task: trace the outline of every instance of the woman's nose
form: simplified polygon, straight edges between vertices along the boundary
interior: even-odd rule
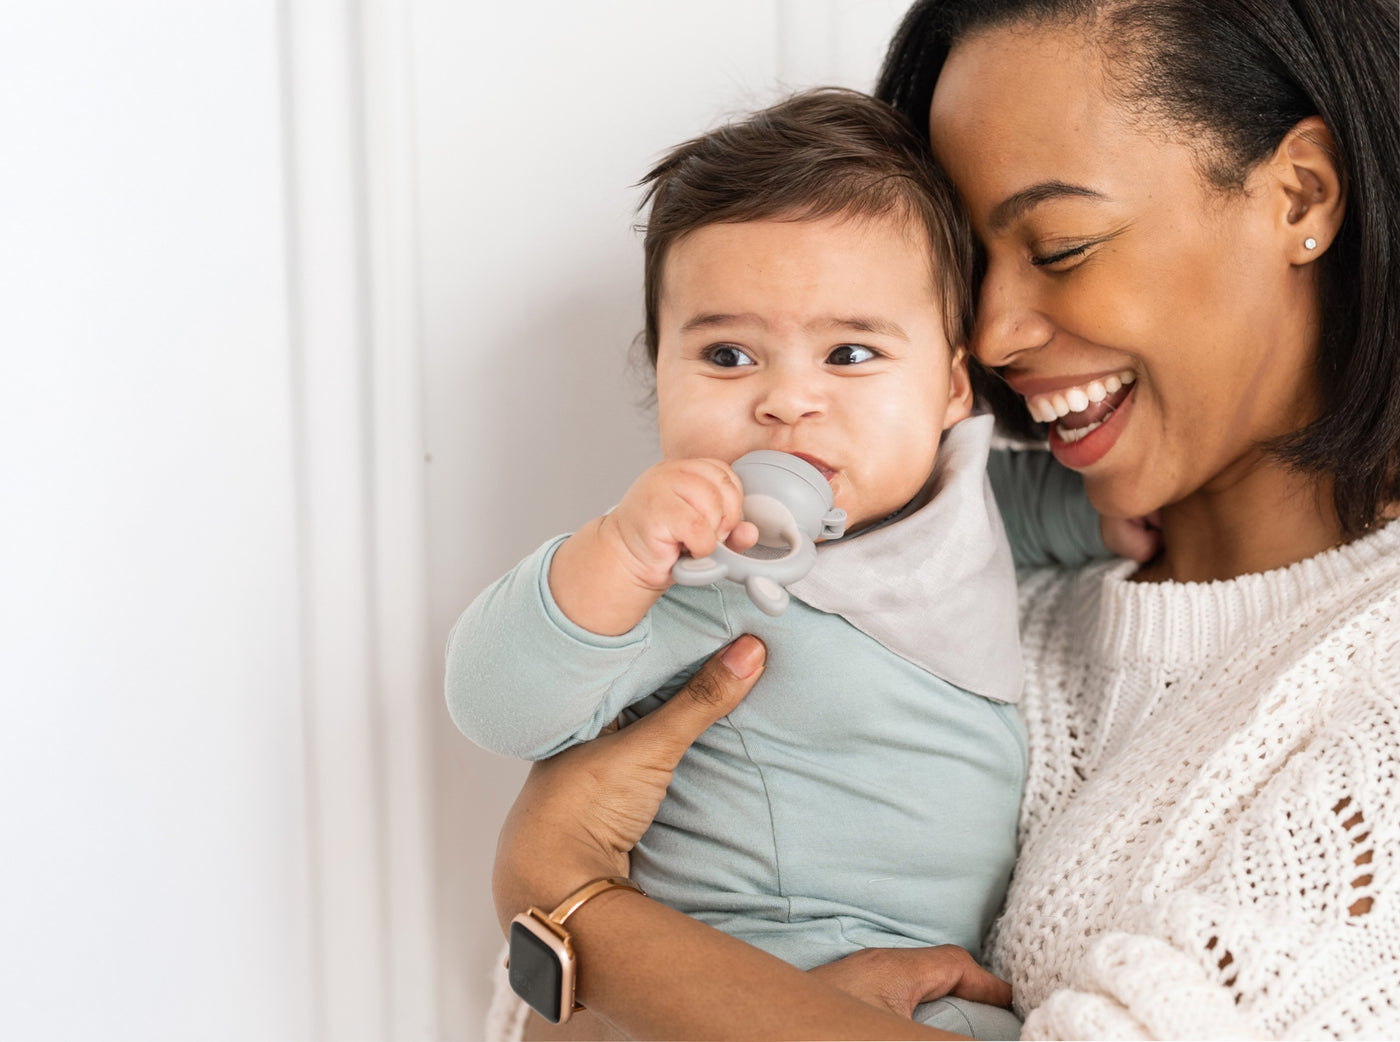
[[[984,365],[994,368],[1009,365],[1020,354],[1044,346],[1053,336],[1053,324],[1038,305],[1033,290],[1014,274],[990,265],[981,283],[971,341],[972,351]]]
[[[766,375],[756,408],[756,419],[763,424],[792,424],[821,415],[825,409],[823,392],[820,387],[820,374],[794,371],[778,367]]]

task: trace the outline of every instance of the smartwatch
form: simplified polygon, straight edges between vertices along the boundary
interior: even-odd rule
[[[550,1023],[562,1024],[584,1007],[576,1002],[577,962],[565,921],[587,901],[609,890],[623,888],[646,894],[635,882],[623,877],[606,877],[591,881],[573,893],[550,913],[533,906],[514,918],[510,925],[507,967],[510,986],[515,993]]]

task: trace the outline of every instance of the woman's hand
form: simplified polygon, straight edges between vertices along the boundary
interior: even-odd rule
[[[496,909],[504,932],[513,916],[532,905],[549,908],[585,882],[596,877],[628,874],[629,852],[653,821],[680,757],[706,728],[736,707],[762,673],[766,650],[756,637],[742,636],[714,657],[664,705],[633,724],[534,764],[505,822],[499,838],[493,880]]]
[[[981,967],[964,948],[953,945],[933,947],[889,949],[866,949],[809,971],[825,982],[869,1003],[907,1018],[920,1003],[948,996],[999,1006],[1009,1006],[1012,998],[1010,985]]]

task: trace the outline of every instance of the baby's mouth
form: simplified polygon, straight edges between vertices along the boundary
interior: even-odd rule
[[[802,453],[791,453],[791,454],[815,467],[828,482],[835,475],[836,471],[831,467],[819,458]]]
[[[1129,394],[1137,376],[1130,369],[1105,378],[1092,380],[1085,384],[1058,389],[1050,393],[1028,396],[1026,400],[1028,411],[1037,422],[1055,425],[1056,434],[1067,443],[1077,442],[1099,427],[1117,408]]]

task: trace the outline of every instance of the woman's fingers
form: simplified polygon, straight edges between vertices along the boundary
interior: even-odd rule
[[[650,826],[670,784],[674,768],[699,735],[738,705],[760,676],[766,650],[760,640],[746,634],[714,656],[675,694],[645,717],[613,733],[559,755],[576,754],[590,766],[589,813],[580,820],[599,848],[625,856]]]
[[[759,639],[745,635],[711,658],[695,676],[663,705],[634,724],[569,749],[548,760],[534,764],[501,830],[493,881],[497,910],[504,926],[514,914],[530,904],[544,905],[557,900],[594,876],[627,874],[629,852],[653,821],[670,782],[672,771],[691,744],[706,728],[737,706],[761,675],[766,651]]]
[[[952,945],[938,947],[866,949],[810,971],[826,982],[871,1004],[908,1017],[920,1003],[948,996],[999,1006],[1009,1006],[1012,1000],[1010,985],[981,967],[965,949]]]
[[[968,1000],[1004,1007],[1012,1005],[1012,990],[1010,984],[979,965],[966,950],[952,946],[945,946],[960,954],[960,958],[953,961],[950,968],[955,976],[955,981],[945,994]]]
[[[633,741],[649,743],[656,756],[655,765],[672,769],[690,746],[707,728],[733,710],[746,695],[761,675],[767,650],[759,639],[750,635],[743,635],[718,654],[711,657],[687,683],[662,706],[624,730],[619,738],[630,737]]]

